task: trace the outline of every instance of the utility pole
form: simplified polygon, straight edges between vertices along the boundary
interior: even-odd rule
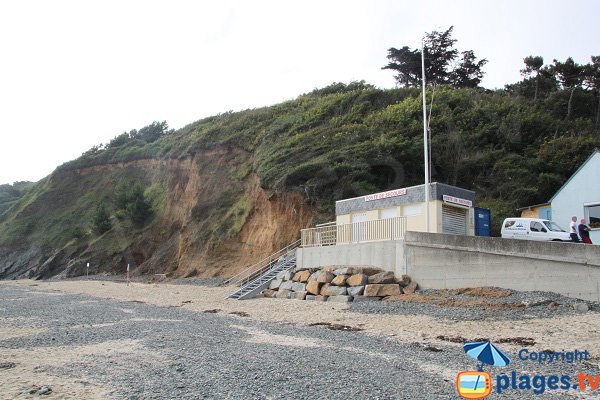
[[[424,51],[424,39],[422,39],[422,88],[423,116],[424,148],[425,186],[424,194],[425,198],[425,220],[426,228],[425,230],[428,234],[429,230],[429,166],[428,133],[428,129],[426,105],[426,85],[425,74]]]

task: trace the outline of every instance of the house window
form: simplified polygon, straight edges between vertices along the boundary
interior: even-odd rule
[[[600,203],[599,203],[597,204],[596,204],[584,206],[585,213],[586,219],[590,227],[593,228],[600,229]]]

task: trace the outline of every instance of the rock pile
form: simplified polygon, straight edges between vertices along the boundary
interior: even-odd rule
[[[302,269],[298,268],[282,272],[271,283],[269,289],[262,290],[263,297],[336,302],[367,301],[377,301],[387,297],[414,293],[418,285],[407,275],[396,277],[394,273],[370,266],[352,267],[331,266],[330,267]]]

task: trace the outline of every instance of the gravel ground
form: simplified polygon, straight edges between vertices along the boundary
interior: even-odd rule
[[[3,336],[0,328],[0,363],[11,362],[15,366],[0,370],[0,398],[29,398],[31,387],[51,386],[54,391],[45,398],[82,398],[74,394],[70,397],[60,392],[67,382],[88,387],[95,385],[104,392],[97,398],[132,399],[236,399],[240,398],[259,399],[277,398],[294,399],[316,398],[321,399],[440,399],[457,398],[454,380],[458,371],[473,369],[476,364],[456,345],[423,346],[419,343],[402,343],[393,339],[356,332],[329,329],[325,326],[272,323],[218,313],[195,312],[175,307],[164,307],[136,302],[108,299],[0,284],[0,322],[7,328]],[[570,374],[575,376],[579,371],[599,375],[597,364],[540,365],[514,358],[510,369],[486,368],[491,374],[502,373]],[[532,398],[531,393],[514,390],[502,393],[502,399]],[[538,398],[575,398],[575,391],[563,392],[547,392]],[[368,304],[367,307],[393,307],[398,305]]]
[[[359,313],[413,315],[428,315],[446,319],[467,321],[491,319],[498,320],[517,320],[539,318],[549,318],[573,314],[577,305],[586,305],[591,312],[600,312],[600,304],[572,298],[549,292],[523,292],[505,289],[495,289],[509,294],[505,297],[474,296],[450,290],[421,290],[412,298],[417,301],[395,301],[363,302],[351,303],[350,311]],[[419,297],[423,298],[426,302],[419,301]]]
[[[179,278],[173,279],[171,278],[161,279],[157,276],[132,276],[129,281],[136,283],[158,283],[177,285],[187,285],[211,287],[217,287],[225,280],[222,278],[198,278],[194,277],[186,278]],[[97,274],[86,277],[80,276],[69,278],[65,278],[61,276],[58,276],[45,280],[49,282],[74,281],[97,281],[120,282],[126,282],[126,275],[101,274]]]

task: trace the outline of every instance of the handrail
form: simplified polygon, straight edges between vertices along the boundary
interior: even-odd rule
[[[300,239],[281,249],[260,261],[250,266],[222,283],[221,286],[224,286],[232,284],[239,285],[243,285],[252,279],[262,274],[275,266],[280,258],[288,255],[290,251],[294,250],[300,247],[301,241]]]
[[[346,224],[319,226],[314,228],[304,229],[301,232],[302,247],[327,246],[342,244],[359,243],[376,241],[395,240],[402,240],[406,231],[406,217],[398,217],[394,218],[366,221]]]

